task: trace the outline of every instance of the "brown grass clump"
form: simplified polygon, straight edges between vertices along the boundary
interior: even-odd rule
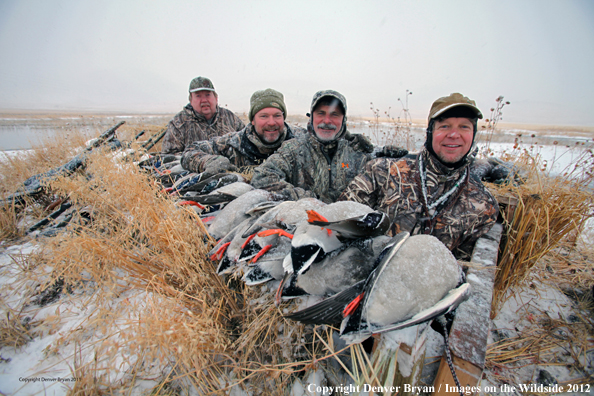
[[[244,287],[241,281],[231,280],[231,286],[225,285],[206,256],[213,243],[195,212],[177,206],[166,196],[160,193],[160,186],[131,165],[114,164],[106,154],[98,151],[90,156],[86,176],[78,175],[62,178],[50,184],[52,190],[61,195],[67,195],[75,205],[90,214],[93,222],[85,222],[83,218],[73,221],[67,232],[46,241],[45,254],[48,266],[53,267],[52,280],[63,278],[64,284],[93,293],[85,305],[95,307],[84,330],[108,335],[109,341],[88,345],[89,341],[77,333],[64,338],[71,343],[76,340],[94,351],[95,361],[81,361],[78,370],[98,362],[95,381],[86,381],[89,385],[114,382],[104,372],[115,369],[116,354],[125,353],[130,377],[139,378],[147,375],[148,362],[157,362],[168,370],[159,374],[166,378],[165,383],[190,385],[200,392],[222,392],[229,387],[242,386],[257,394],[280,394],[291,383],[294,376],[312,366],[312,361],[331,353],[319,342],[314,343],[314,330],[283,318],[280,310],[273,304],[271,291]],[[132,388],[133,382],[120,382],[119,386]],[[129,318],[122,323],[122,315]]]
[[[7,240],[19,238],[24,236],[24,230],[18,227],[19,219],[18,213],[17,206],[14,202],[5,202],[4,205],[0,205],[0,240]]]
[[[121,166],[113,163],[103,152],[91,154],[87,168],[88,178],[82,175],[60,179],[52,183],[52,189],[60,194],[67,195],[76,206],[88,208],[92,222],[75,222],[70,226],[72,231],[47,241],[47,264],[53,268],[53,279],[63,277],[67,285],[96,285],[98,303],[105,304],[112,298],[132,289],[145,290],[156,301],[146,300],[147,308],[139,318],[127,324],[129,331],[121,336],[130,340],[130,355],[141,353],[153,359],[157,356],[170,358],[169,352],[182,361],[189,356],[196,355],[193,368],[198,383],[210,384],[214,380],[203,373],[212,365],[218,355],[224,354],[228,345],[226,322],[236,308],[234,299],[204,256],[212,244],[195,212],[179,208],[159,192],[159,186],[132,166]],[[109,310],[100,316],[108,316]]]
[[[29,342],[33,337],[31,331],[31,325],[29,321],[18,312],[6,307],[4,307],[6,314],[5,318],[0,319],[0,348],[5,346],[17,348]]]
[[[587,318],[581,317],[564,318],[554,319],[544,312],[541,316],[529,315],[529,320],[535,324],[515,337],[501,340],[488,346],[486,358],[486,366],[492,375],[505,383],[510,383],[509,376],[513,371],[526,366],[549,366],[568,365],[572,367],[579,373],[586,373],[590,370],[583,366],[583,362],[588,360],[587,353],[592,350],[593,342],[591,337],[592,325]],[[573,379],[572,383],[591,383],[592,378],[585,376],[581,381]]]
[[[569,238],[573,240],[580,234],[586,221],[594,215],[594,196],[591,191],[594,180],[594,156],[591,150],[586,150],[576,163],[571,163],[571,169],[565,170],[559,177],[546,174],[547,168],[541,161],[525,152],[517,158],[517,163],[528,172],[523,184],[500,186],[490,186],[499,198],[500,202],[506,201],[509,196],[518,203],[514,211],[502,211],[506,228],[505,238],[500,247],[499,261],[496,276],[491,317],[495,317],[504,302],[510,295],[508,291],[521,285],[533,266],[550,251]]]
[[[44,210],[52,201],[55,197],[49,192],[25,198],[25,205],[19,205],[12,201],[4,199],[20,189],[23,182],[32,176],[43,173],[62,165],[72,159],[81,148],[85,146],[85,139],[83,133],[69,133],[62,131],[57,131],[55,137],[44,137],[39,144],[34,145],[32,150],[17,156],[5,156],[2,162],[3,171],[0,175],[0,199],[4,202],[0,206],[0,239],[5,240],[13,240],[24,236],[27,225],[22,223],[25,218],[39,219],[48,214]]]

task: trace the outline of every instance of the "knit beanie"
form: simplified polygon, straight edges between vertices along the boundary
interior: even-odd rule
[[[275,90],[269,88],[264,90],[256,91],[252,96],[250,100],[250,104],[249,119],[251,123],[256,113],[265,108],[277,108],[283,112],[283,118],[286,119],[287,113],[286,106],[284,102],[284,98],[283,94]]]

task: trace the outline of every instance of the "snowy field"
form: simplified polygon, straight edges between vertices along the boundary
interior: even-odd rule
[[[5,241],[0,242],[0,317],[10,323],[10,316],[16,314],[26,319],[20,324],[28,329],[34,328],[33,337],[18,347],[4,346],[0,349],[0,395],[70,395],[78,379],[76,373],[78,368],[95,364],[95,369],[105,371],[111,382],[116,383],[132,373],[139,362],[130,358],[123,335],[150,304],[159,304],[158,297],[147,291],[128,289],[123,293],[114,293],[110,305],[116,315],[109,318],[109,333],[91,330],[106,318],[104,301],[100,308],[91,289],[78,289],[31,303],[29,299],[39,292],[39,285],[51,274],[51,268],[36,269],[36,275],[31,277],[27,262],[28,257],[39,253],[38,241],[34,238],[21,244],[10,244]],[[575,316],[592,318],[591,313],[583,310],[582,306],[548,281],[547,269],[535,271],[527,278],[525,287],[508,300],[492,323],[490,342],[516,338],[536,324],[536,318],[548,317],[552,321],[571,322]],[[522,393],[521,384],[527,387],[541,383],[560,384],[566,387],[574,380],[581,380],[582,387],[561,394],[594,394],[594,350],[572,351],[562,346],[557,349],[548,349],[545,353],[557,355],[559,364],[543,366],[528,364],[509,372],[494,365],[485,370],[479,389],[495,388],[499,391],[487,393],[506,395]],[[34,126],[20,119],[5,119],[0,124],[0,148],[6,148],[0,155],[0,161],[8,157],[22,155],[36,133],[53,133],[56,119],[43,119]],[[560,144],[554,144],[555,139],[568,139],[567,136],[549,135],[545,140],[548,144],[527,145],[526,149],[548,161],[551,174],[561,174],[585,150],[591,150],[591,145],[575,150],[575,145],[588,140],[583,136],[576,136]],[[138,395],[149,394],[172,370],[168,362],[152,361],[144,370],[145,376],[136,380],[134,388],[125,394]],[[312,371],[284,393],[297,396],[331,394],[320,391],[326,382],[322,371]],[[428,337],[426,361],[435,361],[443,352],[443,338],[431,330]],[[514,140],[518,133],[527,134],[531,131],[508,130],[503,133],[509,137],[509,141],[491,143],[490,147],[497,155],[514,150]],[[128,116],[110,117],[98,126],[93,120],[84,126],[91,135]],[[111,361],[94,361],[89,352],[98,348],[114,349]],[[350,130],[372,136],[374,132],[368,122],[352,122]],[[417,127],[411,133],[410,140],[418,150],[424,138],[423,128]],[[423,378],[429,385],[436,372],[436,363],[425,366]],[[584,232],[580,243],[591,246],[593,233],[591,225]],[[80,118],[74,117],[75,125],[63,118],[59,121],[64,128],[79,128]],[[174,394],[201,394],[193,388],[189,387]],[[248,394],[235,387],[226,394],[239,396]],[[501,378],[514,378],[512,385],[501,382]],[[592,348],[592,334],[588,334],[587,345]],[[378,129],[390,130],[392,124],[385,124]],[[163,122],[163,116],[154,116],[154,122]],[[565,337],[561,328],[557,336]],[[148,116],[135,121],[148,121]],[[15,139],[20,134],[27,139]],[[583,383],[583,378],[589,378],[588,383]],[[44,122],[47,128],[39,128]]]

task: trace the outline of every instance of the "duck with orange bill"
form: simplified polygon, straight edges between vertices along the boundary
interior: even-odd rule
[[[387,238],[381,238],[389,225],[384,219],[384,215],[360,203],[345,201],[341,201],[323,207],[316,211],[308,211],[308,222],[298,225],[291,243],[291,252],[284,260],[285,275],[277,292],[276,303],[280,303],[281,298],[291,298],[307,294],[326,295],[335,293],[357,281],[366,278],[372,269],[369,264],[373,263],[375,254],[381,250],[383,241],[387,242]],[[336,278],[335,271],[342,273],[346,282],[340,282],[341,277]],[[315,276],[305,274],[312,269]],[[339,282],[331,282],[332,278]],[[377,241],[370,239],[378,237]],[[326,226],[321,227],[315,223]]]

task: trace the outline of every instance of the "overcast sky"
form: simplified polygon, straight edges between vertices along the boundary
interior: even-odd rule
[[[273,88],[283,93],[290,114],[305,114],[315,91],[333,88],[346,96],[349,116],[371,116],[370,102],[383,113],[390,108],[397,117],[407,89],[413,92],[408,105],[414,118],[425,118],[434,99],[458,91],[474,99],[487,117],[499,94],[512,103],[504,109],[504,122],[594,126],[594,1],[590,0],[478,0],[278,1],[170,1],[0,0],[0,109],[109,110],[127,112],[177,112],[186,104],[189,81],[198,75],[211,78],[219,95],[219,104],[239,113],[248,112],[250,95],[258,89]]]

